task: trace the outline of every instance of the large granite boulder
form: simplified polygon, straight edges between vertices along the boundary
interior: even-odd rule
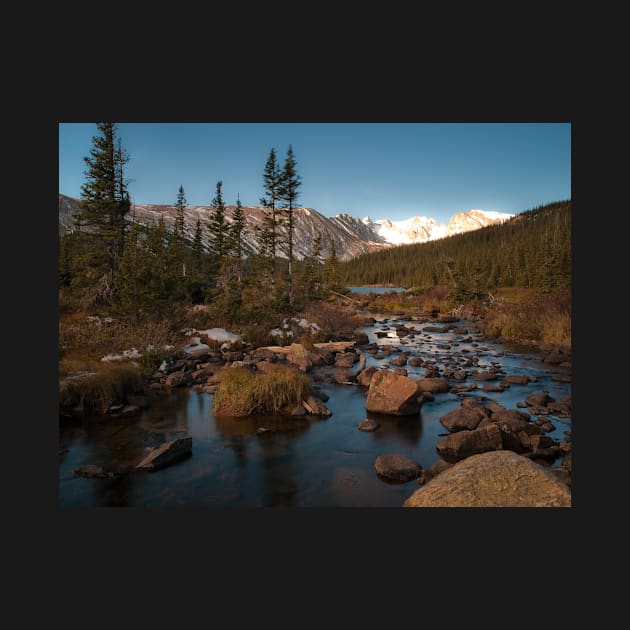
[[[568,487],[557,478],[555,474],[530,460],[511,451],[501,450],[472,456],[443,471],[436,477],[415,491],[404,503],[404,507],[571,507],[571,493]]]
[[[389,370],[384,369],[378,371],[372,376],[366,401],[366,411],[383,414],[400,416],[417,414],[420,410],[422,403],[421,391],[417,382],[405,376],[398,375]]]

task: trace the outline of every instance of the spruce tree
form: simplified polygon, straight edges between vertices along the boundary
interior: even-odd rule
[[[120,141],[116,137],[116,125],[112,123],[97,123],[97,128],[101,135],[92,137],[93,146],[89,156],[84,158],[87,166],[85,173],[87,180],[81,188],[82,208],[78,218],[77,227],[85,230],[93,236],[90,265],[101,271],[99,298],[109,302],[112,279],[117,267],[117,262],[123,251],[124,245],[125,217],[131,207],[124,172],[124,165],[128,162],[129,158]]]
[[[230,239],[232,246],[232,254],[236,261],[236,280],[239,287],[241,286],[242,282],[243,268],[244,238],[246,231],[246,225],[245,218],[240,200],[240,196],[237,196],[236,206],[232,216],[232,223],[230,229]]]
[[[293,262],[294,210],[299,193],[298,189],[301,184],[301,179],[296,170],[296,162],[293,150],[291,145],[289,145],[283,170],[281,175],[278,198],[284,202],[287,222],[287,249],[288,259],[289,305],[293,307],[294,299],[293,274]]]
[[[214,207],[214,211],[208,223],[209,241],[209,249],[211,256],[211,261],[217,285],[225,286],[226,259],[229,252],[230,244],[230,227],[225,218],[225,206],[222,194],[222,182],[220,179],[216,185],[216,193],[210,204]]]
[[[184,190],[182,185],[180,185],[176,201],[176,208],[177,208],[172,237],[172,261],[173,270],[176,276],[186,277],[186,255],[185,232],[184,208],[187,203]]]
[[[271,292],[275,294],[276,260],[280,228],[282,223],[277,206],[281,181],[281,173],[276,158],[275,148],[271,148],[263,173],[263,186],[266,196],[260,199],[264,214],[261,226],[257,226],[256,233],[260,248],[260,253],[266,263],[271,285]]]

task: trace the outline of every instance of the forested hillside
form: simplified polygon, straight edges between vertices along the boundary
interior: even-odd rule
[[[500,287],[533,287],[545,290],[569,287],[571,280],[571,200],[565,200],[534,208],[517,215],[503,224],[488,226],[478,230],[426,243],[406,245],[378,252],[362,255],[339,265],[340,278],[348,284],[392,284],[409,288],[427,288],[438,285],[455,285],[460,289],[462,300],[482,290]]]

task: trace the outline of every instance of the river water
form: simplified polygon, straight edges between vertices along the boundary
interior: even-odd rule
[[[58,500],[59,506],[228,507],[316,506],[327,507],[398,507],[419,487],[416,481],[391,485],[375,474],[374,461],[380,455],[398,453],[407,456],[426,468],[438,459],[435,445],[447,431],[438,421],[441,416],[460,405],[461,399],[453,393],[435,394],[435,401],[423,404],[420,415],[412,417],[378,417],[365,412],[366,390],[357,385],[316,384],[331,397],[326,403],[333,413],[328,419],[263,417],[235,418],[215,417],[212,411],[212,395],[179,388],[155,397],[150,407],[134,418],[89,417],[62,421],[59,431],[59,467]],[[362,329],[372,342],[384,345],[392,344],[441,366],[450,353],[466,351],[461,356],[477,356],[479,370],[498,362],[507,374],[523,374],[537,377],[538,382],[513,386],[500,393],[475,392],[512,409],[530,393],[546,390],[555,400],[571,395],[571,384],[550,380],[554,374],[568,374],[570,370],[544,363],[529,349],[484,341],[471,323],[462,320],[456,325],[470,328],[468,335],[460,335],[450,332],[426,333],[419,332],[427,324],[399,317],[384,322],[377,314],[378,324]],[[156,472],[135,472],[107,478],[75,477],[73,469],[93,463],[108,471],[118,471],[139,462],[151,446],[183,436],[192,436],[192,457]],[[549,436],[562,440],[571,426],[571,418],[549,417],[556,428]],[[415,327],[416,339],[399,339],[391,328],[393,323]],[[367,417],[375,418],[381,426],[376,432],[360,432],[356,425]],[[386,366],[396,354],[380,359],[366,353],[367,365]],[[426,368],[406,366],[410,378],[423,378]],[[273,431],[257,435],[255,430],[263,425]],[[375,335],[387,325],[386,337]],[[450,350],[438,347],[447,344]]]

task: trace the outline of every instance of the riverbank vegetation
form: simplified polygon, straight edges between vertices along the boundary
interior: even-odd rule
[[[229,369],[224,372],[220,385],[214,396],[213,406],[215,413],[221,415],[244,416],[256,413],[263,414],[276,414],[284,410],[289,411],[290,407],[301,406],[303,400],[313,392],[309,379],[295,369],[282,365],[271,365],[265,372],[253,373],[248,369],[239,367]]]

